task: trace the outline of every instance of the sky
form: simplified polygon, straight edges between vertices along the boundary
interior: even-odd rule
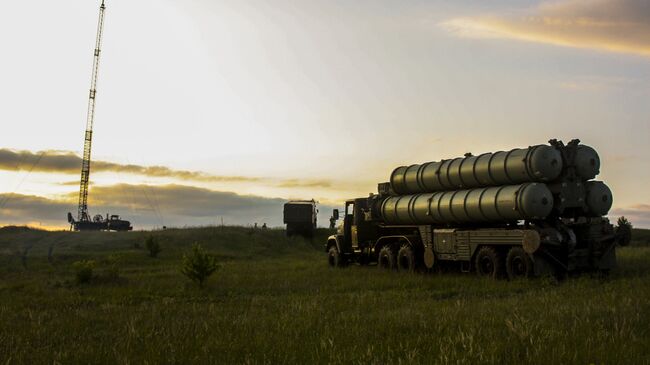
[[[397,166],[545,143],[550,139],[579,139],[598,150],[602,161],[600,178],[614,191],[614,205],[609,217],[627,216],[635,226],[650,228],[650,56],[650,2],[644,0],[462,1],[405,0],[309,1],[108,0],[99,79],[91,171],[90,212],[120,214],[140,228],[218,224],[282,224],[282,204],[288,199],[317,199],[320,203],[320,223],[325,226],[332,209],[350,198],[368,196]],[[3,3],[0,13],[0,101],[0,224],[28,224],[49,228],[66,228],[66,211],[76,212],[80,165],[99,1],[68,0],[64,2],[38,1]]]

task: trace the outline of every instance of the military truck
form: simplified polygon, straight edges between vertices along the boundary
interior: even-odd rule
[[[313,237],[314,231],[317,226],[317,216],[318,212],[316,201],[312,199],[313,200],[293,200],[284,204],[284,224],[286,224],[286,232],[287,236],[300,235],[309,238]]]
[[[338,268],[354,262],[362,264],[376,263],[381,270],[422,271],[453,267],[462,271],[495,278],[506,277],[512,279],[550,274],[563,276],[569,273],[589,270],[606,272],[616,266],[615,246],[629,244],[631,231],[628,225],[613,226],[605,216],[611,207],[613,198],[610,189],[602,182],[592,180],[599,174],[600,160],[595,150],[576,139],[567,144],[552,139],[548,144],[478,155],[467,154],[463,157],[395,168],[390,177],[390,182],[378,184],[378,194],[346,201],[342,224],[335,235],[330,236],[325,244],[329,265]]]

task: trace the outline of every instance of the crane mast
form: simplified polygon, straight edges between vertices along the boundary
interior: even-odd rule
[[[88,211],[88,200],[91,163],[91,153],[93,130],[97,91],[97,85],[103,33],[105,12],[106,8],[104,0],[102,0],[99,12],[99,19],[97,28],[96,43],[94,51],[91,84],[89,95],[86,126],[84,141],[84,149],[82,163],[80,188],[77,220],[75,220],[71,212],[68,212],[68,221],[71,226],[71,230],[80,231],[129,231],[134,229],[129,221],[120,219],[119,215],[112,215],[106,214],[106,219],[101,215],[94,216],[92,220]]]
[[[82,222],[91,220],[88,213],[88,202],[89,180],[91,161],[91,154],[93,127],[95,111],[97,86],[103,32],[105,12],[106,7],[103,0],[102,1],[99,12],[99,19],[97,28],[96,43],[94,54],[93,68],[89,96],[86,127],[84,142],[84,148],[81,173],[80,191],[79,195],[78,214],[77,219]]]

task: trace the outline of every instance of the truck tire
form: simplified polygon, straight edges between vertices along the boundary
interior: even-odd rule
[[[406,245],[402,246],[398,252],[397,258],[398,270],[406,272],[414,272],[416,268],[415,256],[411,247]]]
[[[507,256],[506,261],[506,269],[509,280],[513,280],[523,278],[528,278],[533,276],[534,272],[534,264],[529,255],[525,251],[522,247],[516,246],[510,249]]]
[[[503,260],[501,256],[494,248],[486,246],[481,247],[476,256],[475,262],[476,272],[480,276],[490,277],[494,279],[499,278],[503,276]]]
[[[338,268],[345,266],[345,262],[343,258],[340,254],[337,247],[335,246],[331,246],[328,252],[328,262],[329,266],[333,268],[336,267],[340,267]]]
[[[380,251],[378,257],[378,268],[381,270],[395,270],[397,265],[396,256],[393,250],[388,246],[384,246]]]

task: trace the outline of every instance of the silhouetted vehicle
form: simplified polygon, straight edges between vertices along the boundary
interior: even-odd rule
[[[73,217],[71,213],[68,213],[68,221],[71,225],[71,228],[76,231],[131,231],[133,228],[130,222],[122,219],[117,215],[106,215],[106,219],[101,215],[95,215],[92,220],[80,221],[76,221]]]
[[[297,235],[301,235],[308,238],[313,237],[314,231],[317,226],[317,217],[318,211],[315,200],[293,200],[284,204],[284,209],[283,213],[284,217],[284,224],[286,224],[286,232],[287,236]]]
[[[336,234],[329,237],[325,246],[330,266],[343,266],[351,262],[367,263],[377,262],[379,268],[409,271],[455,266],[462,271],[474,271],[482,276],[515,278],[549,274],[564,275],[569,272],[592,270],[606,272],[616,266],[615,245],[630,243],[630,226],[622,225],[615,229],[605,216],[612,206],[612,193],[603,182],[591,180],[599,173],[600,159],[595,150],[574,140],[567,145],[552,139],[549,144],[503,152],[489,153],[396,168],[391,175],[390,182],[379,184],[378,195],[346,201],[343,223]]]

